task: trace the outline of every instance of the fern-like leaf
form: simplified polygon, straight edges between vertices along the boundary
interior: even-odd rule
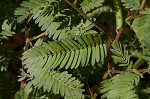
[[[138,10],[140,5],[140,0],[121,0],[122,3],[123,1],[123,6],[125,6],[125,8],[129,8],[131,10]]]
[[[15,95],[14,99],[56,99],[60,98],[58,99],[62,98],[62,97],[58,95],[54,95],[53,93],[43,92],[43,90],[41,89],[33,89],[31,93],[29,94],[27,94],[29,90],[26,90],[26,87],[24,90],[18,91]]]
[[[75,39],[66,39],[59,41],[54,41],[46,43],[45,42],[41,43],[37,43],[41,41],[38,41],[35,46],[27,51],[23,54],[23,58],[25,67],[23,67],[27,69],[27,73],[29,73],[31,77],[35,77],[32,81],[33,85],[38,88],[44,87],[43,88],[44,91],[51,91],[55,94],[60,94],[65,97],[68,98],[72,97],[72,99],[77,99],[77,98],[81,99],[83,97],[82,92],[84,90],[80,89],[82,86],[78,80],[75,80],[75,78],[65,72],[60,73],[60,72],[55,71],[52,69],[60,68],[58,69],[65,68],[65,69],[72,68],[70,69],[76,68],[80,65],[84,66],[89,64],[90,62],[93,66],[97,62],[104,62],[104,59],[107,55],[106,49],[106,45],[102,43],[102,39],[101,41],[100,35],[93,35],[87,34],[89,35],[76,36]],[[91,63],[90,61],[91,58]]]
[[[140,77],[141,76],[135,73],[126,73],[124,74],[118,74],[113,77],[113,78],[106,80],[102,81],[101,83],[100,92],[104,94],[103,95],[101,98],[107,97],[109,99],[121,99],[119,98],[124,99],[138,99],[136,94],[135,93],[134,89],[133,91],[134,86],[136,86],[138,84]]]
[[[77,98],[75,99],[79,98],[80,99],[82,97],[82,93],[84,90],[80,88],[84,85],[78,80],[74,78],[76,77],[72,77],[71,74],[66,73],[68,72],[62,72],[62,73],[55,71],[51,70],[47,70],[44,68],[39,71],[41,72],[37,72],[34,76],[36,77],[32,80],[32,84],[33,84],[35,88],[39,88],[43,87],[44,92],[48,92],[52,91],[55,94],[60,94],[63,98],[64,96],[68,97],[72,97],[70,96]]]
[[[71,20],[72,15],[71,14],[66,17],[63,16],[67,16],[63,13],[68,13],[68,11],[71,11],[66,8],[62,9],[61,7],[60,9],[60,3],[62,3],[61,0],[54,0],[48,1],[50,0],[44,0],[42,1],[36,0],[36,2],[32,0],[28,1],[24,1],[21,5],[16,11],[15,9],[15,15],[19,16],[18,17],[18,22],[22,22],[25,18],[32,19],[34,19],[36,24],[38,24],[39,27],[41,27],[41,30],[46,32],[49,38],[53,36],[54,41],[55,40],[57,39],[59,40],[70,37],[69,35],[71,35],[71,38],[74,35],[80,35],[86,32],[87,33],[98,33],[94,30],[89,30],[94,26],[88,21],[84,22],[82,21],[76,26],[72,26],[74,27],[70,28]],[[64,23],[68,22],[66,23],[69,23],[65,26],[64,27]]]
[[[149,65],[150,63],[150,52],[149,54],[150,48],[150,43],[149,45],[150,39],[149,41],[150,35],[149,33],[150,29],[150,8],[147,8],[140,12],[140,13],[144,15],[142,16],[137,18],[133,21],[132,26],[133,29],[136,33],[136,35],[139,40],[144,46],[145,47],[144,50],[143,58],[147,61],[148,61]]]
[[[48,3],[47,0],[41,0],[43,1],[37,0],[31,0],[29,1],[24,1],[21,3],[21,7],[19,7],[16,9],[14,14],[19,17],[17,19],[17,20],[19,23],[23,21],[24,20],[26,19],[24,18],[30,18],[30,19],[34,16],[32,15],[37,16],[36,19],[40,14],[44,13],[44,9],[48,6],[45,5]]]
[[[77,35],[88,34],[94,34],[98,32],[94,30],[92,30],[93,26],[93,24],[91,24],[91,22],[87,20],[85,23],[82,19],[81,22],[76,26],[71,27],[73,28],[67,27],[66,28],[57,30],[54,34],[53,39],[56,40],[56,39],[61,40],[67,38],[71,38]]]
[[[5,20],[2,25],[2,32],[0,34],[0,38],[3,39],[10,39],[8,38],[12,36],[16,33],[10,30],[13,28],[16,28],[12,26],[13,24],[13,22],[9,23],[11,22],[8,22],[8,20]]]
[[[101,6],[103,5],[101,4],[105,1],[103,0],[85,0],[80,4],[83,11],[85,13],[92,10],[93,9],[97,8]]]
[[[25,68],[28,68],[28,71],[35,69],[33,68],[45,67],[49,69],[54,69],[58,67],[61,68],[65,67],[65,69],[72,68],[70,69],[77,68],[80,64],[83,66],[88,65],[90,62],[93,67],[95,63],[98,62],[104,62],[104,59],[107,55],[106,49],[106,45],[104,44],[102,44],[101,40],[100,35],[94,35],[96,36],[88,35],[82,35],[81,37],[77,36],[76,35],[76,40],[71,39],[67,39],[59,41],[44,43],[43,42],[42,46],[36,46],[27,51],[23,54],[24,64],[26,65]],[[90,61],[91,58],[91,62]]]
[[[116,43],[112,45],[112,49],[111,50],[113,54],[112,57],[115,63],[119,64],[119,66],[128,66],[129,64],[130,58],[128,54],[128,50],[127,52],[124,48],[124,52],[122,49],[120,44],[119,46],[119,43]]]
[[[137,38],[146,46],[149,48],[150,48],[150,43],[149,45],[150,39],[149,40],[150,36],[150,32],[149,34],[150,28],[150,8],[149,8],[145,9],[145,10],[140,12],[140,13],[145,15],[142,16],[137,18],[133,21],[132,26],[133,29],[136,33]]]

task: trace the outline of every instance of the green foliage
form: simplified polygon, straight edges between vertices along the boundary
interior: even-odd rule
[[[14,35],[16,33],[10,30],[13,29],[11,28],[15,29],[15,26],[11,26],[13,25],[13,22],[9,22],[8,20],[5,20],[2,25],[1,28],[2,26],[2,32],[0,34],[0,39],[10,39],[7,37],[10,37]]]
[[[71,68],[71,69],[76,68],[81,64],[81,66],[84,66],[89,64],[90,63],[94,66],[96,62],[100,62],[98,61],[104,62],[104,59],[107,55],[106,49],[106,45],[102,43],[100,36],[101,35],[83,35],[80,37],[81,36],[76,36],[75,40],[71,39],[67,39],[59,41],[44,43],[44,41],[41,45],[35,46],[29,50],[25,52],[23,58],[25,66],[26,69],[27,67],[27,71],[31,76],[35,76],[32,82],[34,86],[39,88],[43,85],[43,90],[48,92],[52,90],[54,94],[61,94],[61,96],[72,97],[77,98],[82,97],[82,88],[81,90],[82,84],[77,80],[69,74],[65,72],[60,73],[56,71],[51,70],[57,68],[59,69],[64,68],[66,69]]]
[[[79,99],[77,98],[81,99],[81,97],[83,97],[82,93],[84,90],[80,88],[84,85],[78,80],[74,78],[76,77],[72,77],[72,75],[67,73],[68,72],[60,72],[52,70],[40,69],[40,72],[38,72],[33,76],[35,76],[34,80],[33,78],[29,78],[32,79],[33,79],[33,80],[28,83],[30,84],[27,84],[26,88],[28,87],[29,88],[28,91],[29,93],[32,89],[33,91],[33,87],[31,90],[31,85],[38,89],[37,91],[39,91],[39,88],[41,88],[44,90],[40,92],[50,92],[46,94],[50,95],[48,94],[51,92],[53,92],[52,96],[53,95],[56,94],[60,94],[63,98],[64,96],[67,97],[72,97],[72,99]],[[31,97],[35,97],[35,95],[31,93],[25,95],[29,97],[29,99],[31,99]],[[43,96],[43,99],[47,98]],[[40,95],[38,92],[37,95]],[[25,89],[25,93],[26,91],[27,89]],[[40,94],[43,95],[45,94]],[[50,96],[51,98],[51,95]]]
[[[142,15],[143,13],[144,15],[135,19],[132,24],[132,27],[136,33],[138,39],[143,43],[144,43],[144,45],[148,47],[149,48],[150,48],[150,44],[148,43],[150,42],[149,39],[150,35],[149,32],[150,24],[149,26],[150,22],[150,14],[149,16],[150,12],[149,14],[150,9],[148,7],[145,11],[141,11]]]
[[[87,98],[96,99],[100,99],[104,98],[111,99],[135,99],[148,97],[149,85],[149,80],[150,50],[149,38],[150,24],[150,4],[147,0],[146,4],[144,0],[70,0],[5,0],[1,0],[0,3],[0,25],[1,23],[0,41],[0,97],[7,99],[11,99],[10,97],[17,99],[89,99]],[[12,46],[16,46],[16,48],[11,48]],[[99,32],[103,30],[103,33]],[[147,96],[141,96],[145,94]]]
[[[111,49],[113,55],[112,56],[112,57],[114,61],[114,62],[119,64],[119,66],[128,66],[129,64],[130,57],[129,56],[128,51],[124,49],[124,52],[122,49],[121,44],[117,43],[115,44],[113,44],[112,47],[114,49]]]
[[[61,40],[67,38],[71,38],[77,35],[88,34],[94,34],[98,32],[92,29],[93,27],[93,25],[91,24],[92,23],[87,20],[85,23],[82,19],[80,23],[80,24],[77,25],[72,27],[73,28],[67,27],[63,29],[58,30],[55,32],[51,32],[56,34],[50,34],[49,33],[49,37],[51,37],[53,35],[53,39],[56,40],[56,39]]]
[[[35,87],[41,88],[39,87],[43,86],[43,90],[46,91],[50,92],[52,90],[53,93],[56,94],[61,94],[62,97],[66,96],[67,97],[71,97],[75,99],[79,98],[80,99],[82,97],[82,93],[84,90],[80,88],[84,85],[82,84],[81,84],[79,80],[76,79],[66,72],[62,72],[62,73],[56,71],[50,70],[49,71],[44,69],[41,69],[41,72],[44,72],[41,74],[37,74],[36,73],[35,78],[32,82],[34,86],[35,84]]]
[[[101,6],[103,5],[101,4],[105,1],[103,0],[85,0],[80,4],[83,11],[85,13],[92,10],[93,9],[97,8]]]
[[[26,99],[27,97],[25,93],[25,91],[18,91],[15,95],[15,99]]]
[[[100,98],[104,98],[105,97],[109,99],[121,99],[119,98],[124,99],[137,99],[137,95],[135,93],[134,86],[137,86],[139,82],[140,79],[140,75],[133,73],[127,73],[123,74],[118,74],[114,76],[110,79],[105,80],[101,82],[100,92],[103,93],[104,93],[102,97]]]
[[[85,22],[81,21],[77,26],[73,26],[71,29],[70,25],[72,24],[72,18],[75,16],[70,14],[71,15],[66,15],[69,11],[71,14],[71,10],[60,5],[62,3],[64,3],[60,0],[51,0],[53,1],[45,0],[42,1],[38,0],[31,0],[28,2],[29,1],[24,1],[21,5],[21,7],[16,9],[15,11],[15,15],[18,16],[18,22],[22,22],[26,18],[30,19],[28,20],[34,19],[36,24],[38,24],[39,27],[41,27],[41,31],[45,31],[46,29],[46,32],[49,38],[53,36],[53,38],[54,40],[58,38],[58,40],[69,37],[73,35],[81,35],[81,34],[86,32],[89,33],[98,33],[94,30],[92,30],[88,31],[94,26],[88,21]],[[64,27],[65,25],[65,29]]]
[[[77,68],[81,63],[81,66],[84,66],[89,64],[89,61],[93,67],[94,66],[96,62],[104,62],[104,59],[107,55],[106,49],[106,45],[102,43],[100,36],[101,35],[94,35],[96,36],[88,35],[82,35],[81,37],[77,36],[76,36],[75,40],[71,39],[67,39],[59,41],[44,43],[43,44],[39,46],[35,46],[29,50],[24,53],[23,56],[25,67],[32,71],[32,69],[36,69],[34,67],[36,66],[36,68],[39,67],[44,67],[50,69],[54,69],[58,67],[59,65],[59,69],[65,67],[65,69],[72,68],[70,69]],[[33,66],[33,68],[30,67]],[[94,42],[95,40],[95,44]]]
[[[34,18],[36,18],[42,13],[43,15],[44,11],[44,9],[48,6],[44,6],[48,3],[46,0],[41,1],[39,0],[32,0],[28,1],[23,1],[21,5],[22,7],[16,9],[15,11],[15,15],[19,16],[18,17],[17,20],[19,23],[23,21],[24,19],[30,17],[28,18],[32,17],[30,18],[34,17],[31,15],[35,15],[37,12],[37,17]]]
[[[125,8],[129,8],[131,10],[138,10],[140,5],[140,0],[121,0],[122,3],[123,1],[123,6],[125,6]]]
[[[149,40],[150,34],[149,36],[149,31],[150,25],[149,27],[150,21],[149,22],[150,16],[150,9],[148,8],[147,8],[139,13],[143,14],[144,15],[140,17],[135,19],[132,24],[132,27],[136,33],[137,37],[143,45],[144,46],[144,50],[143,57],[147,62],[148,60],[148,65],[150,60],[150,57],[149,59],[150,55],[149,51],[150,47],[149,42],[150,42]],[[146,25],[145,23],[146,21]]]
[[[60,26],[61,24],[61,22],[56,22],[57,18],[62,17],[66,16],[65,15],[58,12],[60,11],[59,5],[60,1],[52,0],[53,1],[45,0],[42,1],[38,0],[31,0],[29,1],[24,1],[21,3],[21,7],[17,8],[15,11],[15,15],[18,16],[17,20],[19,23],[26,19],[27,17],[30,21],[32,18],[35,19],[35,23],[38,23],[38,26],[42,28],[41,29],[42,31],[46,30],[46,31],[49,35],[50,38],[56,31]],[[59,31],[55,34],[58,34],[59,36],[60,31]]]

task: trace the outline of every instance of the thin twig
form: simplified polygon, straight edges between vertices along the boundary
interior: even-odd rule
[[[24,51],[28,50],[29,46],[29,33],[30,29],[28,25],[28,19],[25,19],[25,45],[23,49],[24,49]],[[20,82],[20,90],[24,90],[26,81],[25,82],[24,80]],[[21,64],[22,67],[20,68],[24,69],[23,60],[21,63]]]
[[[139,15],[128,17],[130,18],[126,20],[129,21],[142,16],[144,15],[140,14]]]
[[[93,96],[93,94],[90,88],[87,80],[86,81],[86,82],[90,95]]]
[[[44,32],[40,34],[31,38],[30,37],[30,41],[36,40],[37,39],[47,34],[47,32]]]
[[[87,15],[81,12],[80,9],[79,9],[75,6],[68,0],[64,0],[72,7],[83,17],[89,21],[100,31],[106,34],[111,42],[112,42],[112,39],[108,33],[106,32],[95,23],[89,18],[88,19]]]
[[[146,2],[146,0],[142,0],[140,7],[140,11],[141,10],[143,9]]]
[[[83,13],[75,6],[68,0],[65,0],[67,3],[77,11],[79,12],[81,16],[82,16],[86,19],[90,21],[96,28],[102,32],[103,32],[105,31],[101,28],[91,20],[86,16],[87,15]]]
[[[113,42],[114,43],[118,41],[123,31],[123,27],[119,29],[117,34]]]
[[[29,46],[29,34],[30,28],[28,26],[28,21],[29,20],[25,19],[25,42],[24,51],[28,50]]]

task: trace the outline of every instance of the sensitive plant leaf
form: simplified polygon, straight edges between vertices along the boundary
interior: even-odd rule
[[[85,13],[92,10],[92,9],[97,8],[101,6],[103,5],[101,4],[105,1],[103,0],[85,0],[80,4],[83,11]]]
[[[128,66],[130,62],[130,55],[129,57],[128,52],[124,47],[124,51],[123,52],[121,45],[120,47],[118,41],[117,43],[112,45],[111,53],[112,52],[113,53],[112,57],[115,63],[118,64],[120,65],[118,66]]]
[[[125,6],[125,8],[129,8],[131,10],[138,10],[140,5],[140,0],[133,0],[135,1],[127,0],[121,0],[122,3],[123,1],[123,6]]]
[[[67,69],[72,68],[70,69],[78,68],[81,64],[81,66],[85,66],[91,63],[94,66],[96,62],[104,61],[106,53],[107,53],[106,49],[104,47],[105,44],[102,45],[102,42],[97,41],[99,42],[94,43],[94,40],[99,40],[98,37],[100,36],[96,35],[91,35],[89,34],[87,35],[76,36],[76,38],[72,39],[69,38],[64,40],[58,41],[50,41],[47,43],[39,40],[32,48],[23,53],[23,57],[21,58],[25,61],[22,63],[26,66],[23,68],[27,69],[27,73],[29,73],[31,77],[34,76],[34,79],[31,81],[36,88],[44,88],[44,90],[49,92],[51,91],[55,94],[60,94],[63,96],[71,97],[69,96],[73,95],[77,97],[78,97],[78,95],[82,93],[82,91],[79,91],[82,86],[79,81],[76,80],[67,74],[62,72],[63,73],[58,73],[57,71],[53,71],[53,70],[62,69],[62,68]],[[72,86],[70,90],[71,82],[75,88],[75,90]],[[76,89],[76,88],[78,84],[79,89]],[[95,55],[99,53],[99,56]],[[65,88],[69,87],[69,89]],[[89,60],[91,59],[92,61]]]
[[[149,49],[150,47],[149,41],[150,43],[149,39],[150,35],[149,33],[150,27],[149,23],[150,25],[150,14],[149,13],[150,9],[145,9],[145,11],[141,11],[141,13],[145,14],[144,15],[135,19],[132,24],[132,27],[133,29],[136,33],[137,38],[143,43],[144,43],[144,46],[147,46]]]
[[[14,25],[13,27],[13,23],[15,22],[9,22],[9,20],[4,20],[3,24],[2,25],[2,32],[0,34],[0,39],[9,39],[9,37],[12,37],[15,33],[15,32],[11,30],[16,28],[15,27]]]
[[[137,95],[135,93],[134,89],[133,89],[135,85],[136,87],[139,82],[140,75],[136,73],[125,73],[123,74],[118,74],[113,77],[110,79],[105,80],[101,82],[100,91],[100,92],[104,94],[102,95],[101,99],[102,97],[105,98],[118,99],[124,97],[126,98],[124,99],[130,99],[137,98]],[[123,91],[121,90],[124,89]]]

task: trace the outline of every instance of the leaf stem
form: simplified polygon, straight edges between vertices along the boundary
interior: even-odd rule
[[[31,38],[30,37],[30,41],[36,40],[37,39],[47,34],[47,32],[44,32],[40,34]]]
[[[146,2],[146,0],[142,0],[140,7],[140,11],[141,10],[143,9]]]

